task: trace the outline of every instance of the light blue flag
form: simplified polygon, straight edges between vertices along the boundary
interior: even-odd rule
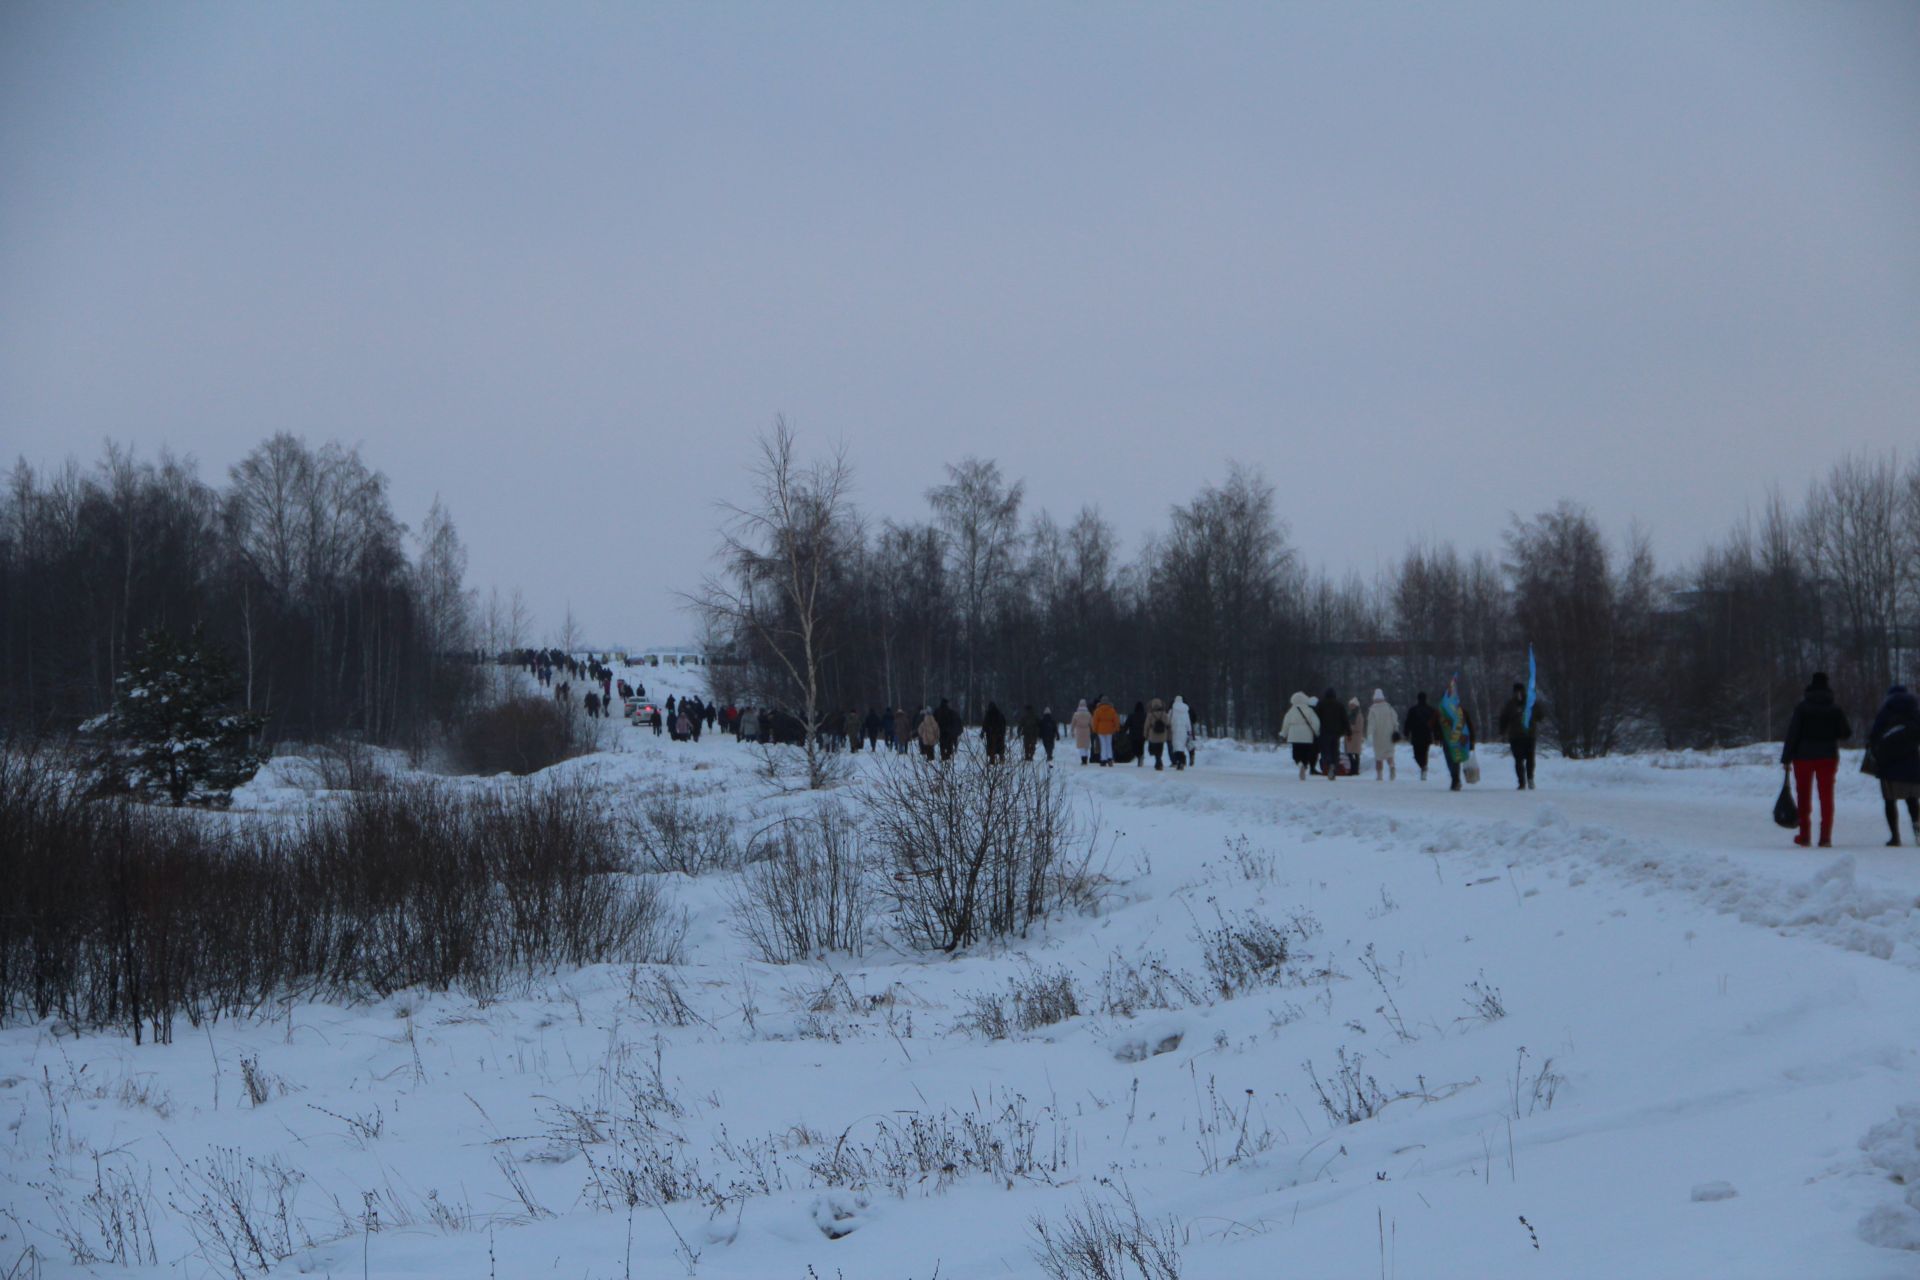
[[[1529,648],[1529,671],[1523,715],[1523,728],[1530,730],[1532,717],[1536,700],[1536,668],[1534,650],[1530,643]]]

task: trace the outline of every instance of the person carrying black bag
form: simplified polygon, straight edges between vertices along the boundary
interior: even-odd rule
[[[1851,737],[1852,729],[1843,711],[1837,706],[1825,672],[1814,672],[1801,702],[1796,706],[1787,731],[1781,758],[1784,767],[1791,771],[1797,797],[1798,833],[1793,842],[1802,847],[1809,846],[1814,795],[1817,786],[1821,812],[1819,847],[1830,848],[1833,823],[1834,784],[1838,765],[1838,743]]]

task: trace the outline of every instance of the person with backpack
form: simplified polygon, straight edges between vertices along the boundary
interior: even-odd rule
[[[1294,763],[1298,766],[1300,780],[1304,782],[1316,762],[1321,725],[1320,719],[1314,708],[1312,699],[1301,690],[1291,694],[1290,707],[1281,725],[1281,736],[1290,746]]]
[[[1427,692],[1422,691],[1417,694],[1415,705],[1409,709],[1405,722],[1405,735],[1410,743],[1415,763],[1419,770],[1421,780],[1426,780],[1430,748],[1439,734],[1439,719],[1437,711],[1429,704]]]
[[[1794,844],[1806,848],[1810,843],[1814,793],[1817,787],[1821,813],[1819,847],[1830,848],[1833,823],[1834,786],[1838,765],[1839,743],[1852,737],[1852,727],[1832,694],[1827,673],[1815,672],[1792,714],[1782,750],[1782,766],[1791,771],[1795,786],[1799,826]]]
[[[1899,806],[1904,800],[1916,845],[1920,847],[1920,698],[1901,684],[1892,685],[1874,721],[1867,740],[1879,779],[1890,836],[1887,847],[1900,847]]]
[[[1171,724],[1162,700],[1156,697],[1148,705],[1146,711],[1145,738],[1148,751],[1153,758],[1155,771],[1163,771],[1163,759],[1171,734]]]

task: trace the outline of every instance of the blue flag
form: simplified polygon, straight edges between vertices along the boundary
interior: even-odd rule
[[[1522,721],[1524,729],[1530,730],[1536,699],[1536,665],[1533,647],[1529,644],[1529,670]]]

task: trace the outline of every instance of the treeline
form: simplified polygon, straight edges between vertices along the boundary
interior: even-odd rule
[[[0,496],[0,720],[17,729],[67,728],[108,708],[117,677],[149,629],[184,635],[197,626],[235,661],[244,707],[265,717],[265,738],[319,741],[343,733],[384,744],[417,745],[464,709],[475,691],[473,606],[463,582],[466,554],[451,519],[437,501],[414,535],[391,512],[386,480],[353,449],[280,434],[268,439],[231,468],[222,488],[200,479],[193,461],[166,453],[149,462],[112,443],[91,469],[72,462],[43,475],[18,462]]]
[[[853,503],[846,457],[801,467],[783,423],[763,443],[755,501],[724,527],[719,569],[701,592],[720,698],[802,706],[809,650],[821,710],[927,704],[947,695],[974,722],[993,699],[1006,711],[1110,694],[1119,702],[1181,693],[1213,733],[1270,738],[1294,689],[1366,695],[1378,685],[1403,706],[1420,689],[1437,697],[1456,671],[1475,722],[1487,726],[1535,649],[1547,738],[1570,754],[1590,757],[1624,747],[1725,745],[1776,737],[1810,670],[1827,669],[1846,704],[1870,712],[1891,681],[1911,673],[1920,626],[1920,457],[1847,457],[1793,500],[1780,493],[1688,564],[1662,568],[1639,533],[1613,541],[1578,503],[1515,515],[1497,550],[1418,544],[1374,581],[1303,565],[1277,512],[1274,485],[1240,464],[1179,506],[1130,560],[1098,508],[1084,507],[1066,523],[1030,509],[1024,484],[977,457],[947,466],[920,519],[868,522]]]

